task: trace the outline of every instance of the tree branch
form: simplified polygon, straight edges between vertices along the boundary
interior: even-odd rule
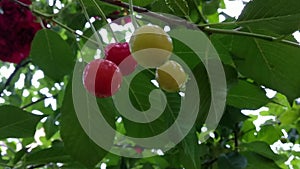
[[[14,71],[13,72],[9,77],[5,83],[3,87],[0,91],[0,96],[2,96],[3,92],[10,84],[15,75],[17,74],[18,70],[22,68],[23,67],[24,67],[32,61],[29,60],[24,60],[22,61],[16,66]]]
[[[42,167],[48,165],[46,164],[40,164],[36,165],[33,165],[28,168],[29,169],[33,169]]]
[[[235,129],[234,132],[234,150],[237,152],[239,148],[238,136],[239,132]]]
[[[15,2],[22,6],[23,7],[28,9],[32,11],[31,12],[38,16],[42,18],[47,19],[56,24],[65,29],[71,33],[72,33],[82,38],[92,42],[95,44],[99,44],[97,42],[88,37],[77,32],[71,28],[65,25],[59,21],[54,18],[55,17],[55,13],[53,16],[53,14],[49,15],[51,14],[46,14],[42,12],[35,9],[31,9],[29,5],[23,3],[17,0],[14,0],[14,2]]]
[[[21,107],[21,109],[25,109],[40,102],[46,99],[51,98],[55,98],[59,95],[57,94],[55,95],[54,95],[50,97],[45,96],[35,101]]]
[[[129,9],[130,5],[129,7],[129,4],[121,1],[111,0],[100,0],[103,2],[113,5],[121,7],[128,9]],[[139,12],[137,13],[151,12],[147,9],[142,7],[134,6],[133,7],[134,11]]]
[[[145,15],[155,18],[160,19],[160,20],[165,22],[169,24],[170,25],[184,25],[189,28],[196,29],[197,27],[196,25],[192,24],[189,22],[185,20],[180,20],[172,18],[167,17],[158,13],[153,12],[145,8],[136,6],[133,6],[133,10],[139,13],[143,13]],[[128,9],[130,8],[130,5],[127,3],[119,1],[109,0],[99,0],[101,1],[109,4],[114,5]]]
[[[202,29],[203,31],[211,33],[215,33],[224,34],[235,35],[251,37],[275,42],[276,41],[281,43],[286,44],[297,47],[300,47],[300,45],[298,43],[286,40],[280,40],[277,38],[271,36],[260,34],[259,34],[248,32],[247,32],[232,30],[221,29],[213,28],[206,27]]]
[[[211,28],[208,26],[219,25],[234,25],[237,23],[235,22],[231,22],[217,23],[197,25],[197,26],[193,24],[186,21],[179,20],[171,18],[166,17],[157,13],[152,12],[145,8],[140,7],[136,6],[133,6],[133,8],[136,12],[143,13],[146,15],[159,19],[163,21],[172,25],[173,24],[179,24],[187,26],[189,28],[195,28],[197,27],[203,31],[209,33],[213,33],[226,34],[242,36],[252,37],[269,41],[278,42],[296,47],[300,47],[300,45],[297,43],[291,41],[278,39],[278,38],[266,35],[240,31],[236,30],[219,29],[215,28]],[[129,4],[120,1],[108,0],[100,0],[103,2],[121,7],[127,8],[128,9],[129,8]]]
[[[203,162],[205,163],[200,164],[203,166],[210,166],[218,160],[219,159],[215,158],[210,160]]]

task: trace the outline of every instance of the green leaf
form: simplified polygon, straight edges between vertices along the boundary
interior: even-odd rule
[[[133,1],[133,5],[140,6],[142,6],[143,7],[148,5],[157,0],[131,0]],[[128,0],[123,0],[123,1],[128,3],[130,1]]]
[[[9,101],[11,106],[12,105],[18,107],[20,106],[22,102],[22,98],[17,94],[13,94],[9,96]]]
[[[151,6],[151,11],[156,12],[164,13],[168,13],[173,14],[173,13],[166,3],[165,2],[164,0],[158,0],[154,2]]]
[[[0,159],[0,164],[1,168],[3,166],[10,166],[8,165],[9,161],[10,160],[5,160],[1,158]]]
[[[22,110],[18,108],[13,106],[6,105],[0,107],[0,139],[13,137],[14,138],[18,138],[33,137],[36,130],[36,126],[39,121],[41,120],[42,116],[38,116]]]
[[[242,169],[246,168],[247,164],[247,159],[243,156],[240,154],[236,152],[232,152],[232,153],[225,154],[221,154],[218,158],[218,164],[219,168],[226,169]]]
[[[196,23],[201,23],[199,22],[204,21],[205,18],[203,18],[202,14],[201,14],[199,6],[200,6],[200,2],[197,0],[188,0],[187,3],[188,1],[189,11],[189,17],[191,22]]]
[[[232,38],[228,38],[228,36],[224,36],[216,34],[214,34],[210,36],[210,39],[212,43],[216,49],[220,57],[220,58],[224,64],[233,65],[234,65],[234,63],[232,59],[231,54],[228,49],[230,49],[230,47],[229,47],[232,42]]]
[[[300,1],[296,0],[291,0],[287,3],[284,1],[278,1],[274,2],[273,0],[255,0],[249,2],[245,7],[238,19],[237,22],[239,25],[250,28],[252,30],[265,30],[273,32],[279,34],[283,35],[287,35],[292,33],[300,29],[300,19],[299,21],[300,15]]]
[[[104,158],[107,152],[94,143],[85,132],[82,127],[77,117],[74,107],[72,95],[72,83],[70,82],[67,87],[65,93],[64,99],[61,110],[62,115],[61,118],[61,136],[63,140],[65,147],[65,151],[73,157],[76,160],[88,167],[92,167],[96,165],[102,158]],[[84,99],[86,98],[81,98]]]
[[[225,126],[231,129],[235,129],[236,128],[236,124],[237,124],[242,121],[245,121],[248,117],[241,113],[241,110],[233,107],[228,106],[225,111],[224,115],[223,115],[221,120],[220,123],[221,126]]]
[[[59,15],[64,23],[69,27],[75,30],[82,30],[84,27],[86,22],[87,22],[85,17],[83,13],[80,11],[79,6],[77,3],[69,3],[66,7],[62,8],[61,12],[60,10],[60,15]]]
[[[283,135],[279,127],[272,125],[263,125],[258,133],[256,137],[257,137],[257,140],[266,142],[267,143],[271,145],[272,144],[280,139]]]
[[[56,120],[57,120],[57,116],[53,115],[49,115],[51,116],[48,116],[46,120],[43,124],[44,130],[45,130],[46,138],[47,139],[49,140],[59,129],[58,125],[55,124]]]
[[[282,125],[288,125],[292,124],[297,121],[298,118],[300,118],[300,110],[295,109],[291,109],[291,110],[286,111],[282,114],[281,115],[279,118],[280,121]]]
[[[223,65],[223,66],[225,73],[226,77],[227,89],[229,89],[236,85],[238,82],[238,73],[234,67],[232,66],[227,65]]]
[[[84,27],[86,23],[87,22],[85,17],[84,14],[78,12],[74,14],[67,14],[62,16],[64,16],[63,20],[66,24],[66,25],[75,30],[82,30]]]
[[[240,145],[242,149],[246,149],[245,150],[254,152],[265,158],[276,161],[280,160],[284,157],[274,153],[270,147],[270,145],[268,143],[260,141],[254,141],[256,142],[247,143]]]
[[[153,121],[149,123],[137,123],[129,120],[125,118],[123,120],[127,135],[134,137],[147,137],[154,136],[166,130],[173,122],[177,116],[180,109],[181,102],[181,98],[179,94],[175,93],[165,93],[167,101],[166,109],[163,112],[158,118]],[[149,98],[149,94],[151,91],[151,86],[155,86],[149,81],[154,78],[154,75],[147,70],[140,73],[135,77],[130,86],[132,90],[132,96],[130,99],[133,105],[136,105],[138,110],[144,110],[142,111],[148,110],[150,105]],[[158,98],[153,101],[155,102],[159,102],[162,100]],[[150,73],[153,77],[153,78],[150,78]],[[158,108],[157,111],[161,111]],[[149,79],[145,78],[148,76]],[[156,109],[156,107],[153,108]],[[158,104],[160,103],[155,103]]]
[[[151,105],[149,99],[149,95],[153,89],[159,89],[150,81],[154,79],[155,79],[155,70],[152,70],[148,69],[150,70],[145,70],[136,75],[131,82],[130,87],[131,90],[129,92],[130,101],[132,102],[133,106],[140,111],[144,111],[149,109]]]
[[[265,105],[269,102],[269,100],[266,95],[264,90],[262,88],[248,82],[241,80],[239,80],[237,84],[230,89],[227,96],[227,104],[241,109],[257,109]]]
[[[300,161],[298,159],[294,158],[294,159],[291,163],[294,169],[300,169]]]
[[[300,132],[300,121],[299,119],[296,123],[296,128],[299,134]]]
[[[33,164],[43,164],[52,163],[63,162],[67,162],[72,161],[72,159],[70,155],[66,154],[64,148],[63,143],[55,143],[52,147],[45,149],[38,150],[34,151],[34,150],[25,156],[25,161],[26,165]]]
[[[244,151],[240,153],[247,158],[248,164],[246,169],[264,169],[262,168],[271,169],[280,169],[280,167],[278,167],[274,161],[258,154],[258,153],[253,152],[249,151]]]
[[[184,167],[184,168],[193,169],[201,169],[200,151],[200,147],[198,143],[198,139],[197,137],[195,128],[193,128],[190,132],[183,140],[179,145],[180,149],[179,156],[181,162]]]
[[[207,69],[201,61],[201,58],[205,63],[210,60],[210,58],[214,60],[218,55],[208,39],[205,34],[199,31],[184,30],[178,29],[180,30],[173,30],[168,33],[173,37],[174,53],[187,64],[190,70],[192,70],[193,75],[195,76],[198,87],[200,99],[201,100],[197,120],[197,130],[201,128],[202,125],[205,121],[207,117],[211,104],[212,95],[211,94],[211,89],[210,78],[208,76]],[[222,78],[222,74],[224,70],[220,70],[220,76],[219,80],[223,79]],[[226,83],[222,87],[226,88]],[[225,79],[225,75],[224,73],[224,81]]]
[[[199,90],[200,100],[201,100],[200,105],[200,107],[197,119],[197,125],[200,126],[203,124],[207,116],[210,105],[211,97],[210,85],[208,75],[206,69],[204,65],[196,54],[195,52],[197,52],[201,53],[207,51],[208,49],[204,46],[208,45],[204,43],[208,42],[204,39],[200,39],[203,44],[199,44],[199,50],[200,51],[194,51],[185,44],[178,39],[173,38],[174,53],[184,61],[192,71],[192,72],[196,79]],[[190,37],[192,32],[188,32]],[[178,32],[174,32],[173,34],[176,33],[180,33]]]
[[[199,57],[195,54],[195,52],[187,46],[187,45],[180,41],[180,39],[172,38],[173,46],[173,53],[178,56],[188,65],[190,69],[194,69],[201,61]],[[199,46],[200,46],[204,45],[205,41],[202,45],[200,43]],[[203,49],[200,49],[200,53],[201,52]]]
[[[169,166],[169,162],[164,158],[160,156],[152,156],[154,157],[143,158],[138,162],[142,163],[146,163],[147,162],[151,164],[154,164],[160,168],[164,169],[168,167]]]
[[[101,16],[101,14],[99,10],[95,4],[95,3],[99,6],[106,16],[115,11],[120,10],[120,7],[116,6],[117,5],[112,5],[101,1],[95,0],[84,0],[83,3],[84,3],[84,7],[86,8],[89,15],[89,17],[96,16]]]
[[[244,121],[243,124],[241,131],[242,129],[242,138],[243,142],[250,142],[255,141],[257,140],[256,135],[255,135],[257,131],[256,132],[256,128],[254,124],[253,125],[253,121],[256,119],[250,118],[249,119]]]
[[[300,76],[297,76],[298,72],[300,72],[300,59],[299,55],[300,51],[300,48],[295,47],[276,42],[270,42],[263,40],[252,38],[235,36],[233,39],[233,43],[231,43],[231,50],[233,55],[235,59],[235,63],[240,73],[252,79],[256,82],[267,87],[277,91],[287,96],[288,100],[291,102],[296,98],[300,96]]]
[[[189,15],[189,8],[188,4],[186,0],[165,0],[165,2],[171,10],[172,12],[178,16],[184,16],[188,17]]]
[[[16,152],[15,156],[13,160],[13,164],[16,165],[20,160],[21,162],[22,157],[27,153],[27,148],[24,148],[22,149],[17,152]]]
[[[211,15],[216,13],[219,8],[220,4],[220,0],[202,0],[202,10],[204,15]]]
[[[45,74],[54,80],[59,81],[66,75],[72,72],[74,65],[74,56],[70,47],[58,34],[51,30],[47,29],[43,29],[38,32],[35,36],[32,43],[31,51],[30,55],[33,62],[37,65],[43,70]]]

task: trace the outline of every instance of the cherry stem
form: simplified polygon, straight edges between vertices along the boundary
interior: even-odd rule
[[[134,14],[133,4],[133,0],[129,0],[129,6],[130,12],[132,23],[135,29],[139,28],[138,27],[138,25],[135,17]]]
[[[101,51],[102,55],[104,52],[104,47],[102,39],[99,33],[95,28],[93,24],[91,23],[90,18],[84,4],[82,0],[79,0],[81,6],[87,22],[90,24],[92,30],[96,36],[95,37],[98,45],[97,46],[101,49],[102,53]]]
[[[118,40],[115,35],[114,32],[111,27],[109,22],[108,21],[105,14],[101,8],[95,0],[92,0],[94,4],[99,12],[102,19],[108,24],[108,27],[109,31],[112,33],[113,39],[116,41],[114,42],[118,42]]]

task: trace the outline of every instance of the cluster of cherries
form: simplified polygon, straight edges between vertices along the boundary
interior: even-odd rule
[[[105,59],[96,59],[87,64],[83,73],[83,82],[86,89],[95,96],[101,98],[109,97],[115,94],[119,89],[121,85],[123,76],[130,75],[136,68],[138,64],[146,68],[156,68],[156,79],[159,85],[159,87],[168,92],[178,92],[184,85],[187,79],[187,76],[181,65],[175,61],[169,59],[172,53],[173,47],[172,40],[168,34],[161,28],[155,25],[145,25],[135,30],[129,42],[119,43],[111,43],[105,47]]]

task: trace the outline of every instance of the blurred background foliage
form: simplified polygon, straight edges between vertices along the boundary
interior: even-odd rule
[[[100,30],[100,34],[106,33],[104,45],[114,41],[111,32],[103,26],[112,21],[122,27],[114,33],[118,39],[126,39],[134,31],[129,19],[118,19],[129,15],[128,1],[98,0],[77,1],[73,0],[33,0],[30,9],[44,28],[36,34],[31,47],[30,56],[18,64],[0,62],[0,168],[73,168],[144,169],[218,169],[265,169],[300,169],[300,148],[299,144],[300,122],[300,47],[293,35],[299,34],[300,1],[292,0],[288,2],[271,0],[236,1],[212,0],[133,0],[136,14],[150,11],[171,14],[193,23],[205,33],[220,55],[225,70],[228,90],[225,112],[216,131],[207,131],[203,121],[209,108],[206,102],[201,105],[202,116],[198,117],[195,126],[184,140],[171,150],[165,153],[157,151],[158,155],[150,158],[131,159],[114,155],[105,151],[92,142],[80,126],[75,113],[70,90],[73,70],[76,59],[92,60],[94,55],[94,50],[81,51],[87,41],[94,33],[93,29]],[[154,135],[166,128],[159,128],[153,132],[146,130],[143,134],[138,130],[140,126],[120,119],[121,115],[115,110],[109,99],[99,99],[99,106],[104,103],[111,111],[110,118],[119,132],[135,136]],[[131,94],[147,106],[149,92],[156,88],[152,83],[144,84],[146,80],[152,80],[154,75],[145,70],[133,82],[134,90]],[[201,97],[209,102],[211,98],[207,74],[202,64],[187,61],[200,85]],[[175,120],[168,116],[168,113],[176,113],[178,109],[178,94],[166,93],[171,110],[158,121],[153,126],[166,127]],[[121,138],[115,138],[117,143],[132,153],[138,153],[141,157],[148,151]],[[194,54],[192,50],[174,39],[174,51],[179,53],[184,50]],[[240,15],[233,16],[228,13],[234,4],[244,8]],[[199,139],[203,133],[209,134],[209,139],[203,142]],[[145,91],[142,85],[147,85],[149,91]]]

